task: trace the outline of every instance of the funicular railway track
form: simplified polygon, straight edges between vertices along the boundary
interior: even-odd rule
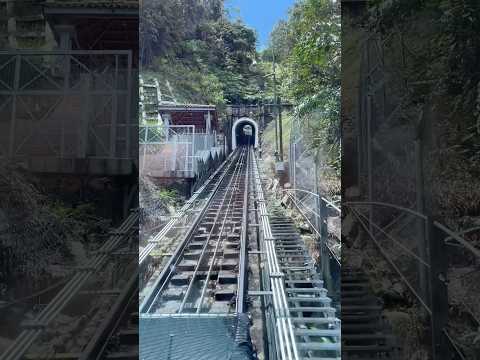
[[[195,323],[208,322],[207,317],[235,316],[248,312],[247,296],[265,296],[265,309],[270,315],[266,317],[265,331],[271,345],[269,359],[290,360],[311,359],[315,360],[338,359],[340,355],[340,321],[335,315],[336,311],[313,264],[304,243],[293,222],[284,215],[280,209],[273,208],[267,211],[267,204],[270,200],[264,197],[255,154],[252,147],[241,147],[236,150],[231,159],[217,175],[217,181],[213,181],[209,201],[200,213],[192,227],[163,268],[160,274],[140,304],[140,322],[144,321],[145,334],[139,337],[147,342],[142,355],[142,344],[139,353],[147,359],[167,358],[164,352],[160,357],[159,351],[171,345],[172,339],[177,339],[174,330],[168,331],[164,326],[184,326],[183,318],[188,324],[182,339],[175,340],[181,349],[170,348],[167,353],[185,355],[201,340],[192,338],[187,343],[183,338]],[[259,252],[262,264],[262,278],[260,291],[247,292],[248,270],[247,261],[249,250],[247,234],[249,226],[258,225],[261,234]],[[248,224],[252,210],[256,212],[257,224]],[[164,321],[154,325],[155,319]],[[250,205],[249,198],[256,199]]]
[[[214,191],[209,202],[190,232],[167,263],[153,287],[140,306],[141,313],[153,314],[212,313],[235,313],[239,303],[243,303],[243,286],[239,286],[239,276],[244,270],[241,261],[244,257],[241,252],[246,250],[242,243],[242,235],[247,224],[244,220],[244,213],[246,209],[246,198],[248,178],[249,155],[248,146],[239,149],[230,163],[226,166]]]
[[[98,273],[117,257],[130,258],[130,252],[137,243],[134,239],[138,237],[138,211],[133,211],[115,231],[111,232],[111,237],[96,251],[94,255],[84,266],[78,267],[66,284],[57,294],[38,314],[33,321],[24,324],[24,329],[4,353],[0,354],[0,360],[41,359],[83,360],[99,359],[131,359],[138,358],[138,321],[134,318],[137,313],[137,305],[138,273],[133,274],[129,280],[125,281],[121,289],[98,291],[99,296],[107,295],[115,297],[110,310],[104,313],[96,332],[92,333],[89,340],[81,350],[71,351],[67,348],[63,351],[31,352],[31,347],[36,344],[39,340],[43,343],[49,340],[43,339],[55,326],[54,322],[71,303],[86,296],[92,292],[89,287],[95,279],[93,275]],[[120,346],[112,347],[114,340],[125,330],[135,339],[125,346],[119,352]],[[127,265],[132,266],[134,261]]]

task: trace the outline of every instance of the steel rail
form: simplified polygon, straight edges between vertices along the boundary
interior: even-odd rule
[[[164,287],[168,282],[168,281],[175,271],[176,266],[180,260],[180,256],[183,250],[188,244],[192,235],[214,197],[220,189],[224,179],[228,172],[234,164],[234,160],[237,159],[237,154],[231,153],[229,157],[231,161],[229,161],[228,165],[221,175],[214,188],[207,199],[205,205],[201,210],[183,240],[165,266],[160,275],[152,286],[152,288],[143,300],[140,306],[140,312],[145,313],[150,311],[152,306],[156,301],[158,297],[162,292]],[[222,169],[218,169],[219,172]]]
[[[245,313],[244,302],[246,287],[246,282],[248,267],[247,260],[248,262],[248,227],[249,201],[250,171],[250,163],[253,155],[249,145],[248,147],[246,175],[245,178],[245,185],[243,197],[242,229],[240,236],[240,252],[239,267],[238,284],[236,304],[238,314],[239,313]]]
[[[134,304],[137,299],[138,301],[138,268],[130,278],[128,282],[119,297],[109,311],[107,319],[101,323],[95,335],[83,351],[78,360],[101,360],[106,353],[108,345],[121,323],[125,316],[130,304]]]
[[[198,198],[210,184],[216,176],[218,174],[223,171],[227,164],[231,164],[233,152],[207,180],[198,190],[194,192],[192,196],[172,218],[153,239],[149,241],[147,245],[142,251],[139,255],[139,266],[143,263],[156,246],[161,242],[168,232],[172,229],[179,219],[183,217],[192,206]],[[218,186],[221,182],[223,178],[223,175],[218,181],[215,187],[212,191],[203,208],[207,208],[209,201],[214,194]],[[199,214],[196,218],[200,217],[200,212]]]
[[[289,360],[292,359],[299,360],[299,358],[296,341],[287,301],[286,298],[284,285],[281,279],[282,275],[273,243],[273,239],[262,187],[260,177],[260,171],[254,155],[253,160],[254,173],[256,192],[258,197],[259,209],[262,224],[262,228],[267,258],[267,265],[271,279],[272,294],[278,338],[278,343],[280,350],[281,359]]]
[[[114,235],[96,252],[99,254],[89,261],[72,278],[67,284],[49,303],[38,315],[31,324],[29,329],[23,330],[13,343],[7,349],[2,355],[1,360],[20,360],[34,342],[43,332],[47,326],[65,307],[87,281],[93,273],[102,268],[109,258],[109,254],[113,251],[126,236],[138,221],[138,212],[134,211],[122,224],[116,232],[120,235]]]
[[[239,161],[237,162],[235,170],[226,188],[225,195],[223,196],[221,205],[219,207],[215,216],[214,222],[203,247],[199,258],[194,270],[193,274],[181,303],[178,313],[182,313],[183,310],[197,276],[197,274],[210,241],[216,225],[218,221],[228,195],[230,194],[230,198],[229,200],[227,210],[230,205],[234,195],[233,191],[229,192],[228,189],[231,188],[231,184],[236,181],[243,165],[244,155],[244,150],[242,150],[241,157]],[[228,215],[228,209],[223,219],[219,235],[218,234],[217,245],[220,241]]]
[[[202,288],[201,294],[198,307],[195,313],[199,314],[201,310],[203,303],[204,298],[210,279],[211,274],[218,251],[219,245],[224,243],[224,239],[222,237],[224,230],[225,224],[229,214],[232,210],[232,200],[235,194],[234,191],[231,191],[231,195],[229,201],[222,224],[215,247],[212,259],[207,273],[205,282]],[[235,181],[233,187],[235,189],[239,187],[240,175],[241,171],[246,164],[248,170],[248,150],[247,152],[247,159],[245,162],[245,157],[243,156],[240,162],[240,168],[235,177]],[[200,264],[200,260],[197,265],[199,268]],[[215,225],[215,223],[212,227],[212,231]],[[246,204],[244,202],[244,210]],[[238,302],[237,305],[238,308]]]
[[[335,206],[334,202],[320,195],[310,191],[303,189],[293,188],[295,189],[284,189],[280,191],[283,192],[294,192],[298,191],[299,192],[303,192],[309,194],[313,196],[321,199],[325,201],[325,203],[336,210],[337,212],[341,213],[341,209],[336,205]]]

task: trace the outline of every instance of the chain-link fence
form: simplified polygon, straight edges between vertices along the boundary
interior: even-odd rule
[[[340,224],[341,211],[338,205],[340,199],[339,194],[340,183],[337,171],[328,161],[329,156],[314,147],[311,141],[311,134],[308,134],[310,122],[315,121],[315,116],[311,115],[300,116],[293,116],[291,123],[289,150],[289,165],[290,187],[286,187],[284,191],[295,208],[307,222],[317,238],[318,250],[320,255],[319,270],[323,275],[330,290],[334,293],[339,290],[340,262],[341,255]]]

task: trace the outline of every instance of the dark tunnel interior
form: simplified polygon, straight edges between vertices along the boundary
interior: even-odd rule
[[[255,145],[255,130],[254,126],[253,126],[247,122],[243,122],[245,123],[240,123],[236,128],[236,140],[237,146],[248,145]]]

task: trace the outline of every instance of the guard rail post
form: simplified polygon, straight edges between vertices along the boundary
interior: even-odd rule
[[[428,250],[430,266],[430,296],[431,320],[432,348],[432,360],[439,360],[450,359],[447,341],[444,334],[444,330],[447,325],[448,319],[448,312],[449,308],[448,303],[447,280],[447,268],[446,247],[444,239],[445,235],[439,228],[435,226],[431,217],[427,217],[426,223],[428,230]]]

